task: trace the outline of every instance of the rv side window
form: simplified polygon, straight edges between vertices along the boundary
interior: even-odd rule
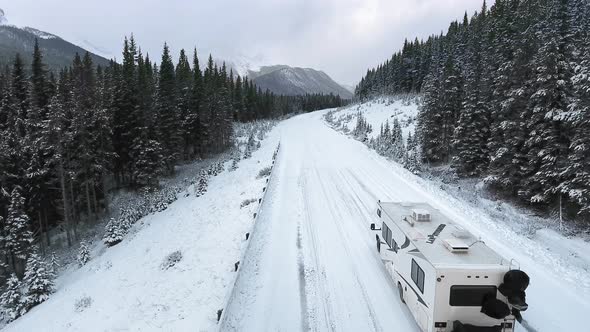
[[[387,242],[387,236],[389,229],[385,223],[383,223],[382,226],[382,237],[385,242]]]
[[[451,287],[449,304],[452,306],[482,306],[485,296],[489,294],[496,298],[497,290],[496,286],[488,286],[466,285],[455,285]]]
[[[391,229],[388,229],[387,236],[387,240],[386,240],[390,247],[391,247],[392,233]]]
[[[424,272],[416,262],[413,258],[412,260],[411,273],[411,277],[414,282],[418,288],[423,294],[424,292],[424,284],[425,274]]]

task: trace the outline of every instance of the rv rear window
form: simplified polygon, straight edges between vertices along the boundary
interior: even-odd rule
[[[488,286],[466,285],[455,285],[451,286],[450,295],[450,306],[481,306],[483,303],[484,297],[489,294],[496,297],[497,290],[496,286]]]

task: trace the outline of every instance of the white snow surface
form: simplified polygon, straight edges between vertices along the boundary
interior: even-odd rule
[[[480,209],[450,196],[433,183],[418,177],[354,140],[330,128],[322,119],[324,111],[291,118],[281,125],[281,149],[275,169],[276,177],[271,185],[244,261],[241,266],[235,296],[226,309],[220,331],[298,331],[302,330],[325,331],[419,331],[406,306],[399,301],[396,290],[377,255],[369,225],[376,220],[374,210],[378,199],[385,201],[414,201],[427,202],[482,239],[489,246],[508,259],[515,259],[531,278],[531,284],[527,290],[528,309],[523,315],[529,326],[536,331],[584,331],[587,324],[585,315],[590,311],[590,287],[589,274],[569,265],[546,249],[552,244],[516,233]],[[579,255],[588,256],[587,245],[576,241],[575,250],[580,250]],[[558,241],[568,241],[562,236],[547,232],[550,238],[557,236]],[[528,330],[519,325],[517,331]]]
[[[416,96],[410,96],[403,98],[393,98],[383,97],[372,100],[365,103],[354,104],[334,114],[336,118],[349,118],[354,120],[345,122],[349,131],[353,130],[356,124],[356,117],[359,111],[372,127],[373,131],[369,134],[369,138],[376,138],[380,132],[380,126],[388,121],[391,128],[394,118],[398,120],[401,126],[404,139],[407,139],[408,133],[414,133],[420,98]]]
[[[6,327],[7,331],[299,331],[397,331],[410,332],[419,330],[407,308],[399,300],[397,291],[378,256],[369,226],[375,219],[376,201],[418,201],[427,202],[470,231],[507,259],[516,259],[532,279],[527,292],[528,310],[522,314],[535,331],[586,331],[586,316],[590,309],[590,275],[587,268],[566,264],[563,255],[578,254],[582,263],[588,260],[588,243],[575,239],[570,240],[554,232],[542,231],[531,237],[517,233],[483,209],[452,197],[433,182],[420,178],[374,152],[361,143],[329,127],[322,119],[327,110],[293,117],[277,126],[250,160],[240,162],[240,169],[212,179],[208,193],[200,198],[181,198],[165,211],[145,218],[135,234],[113,248],[105,249],[86,266],[60,280],[58,292],[47,301]],[[281,146],[272,179],[255,228],[250,230],[256,203],[240,210],[239,205],[245,199],[259,197],[265,180],[253,180],[258,170],[269,165],[272,153],[280,138]],[[244,232],[252,232],[231,300],[225,309],[222,324],[216,325],[215,314],[231,291],[230,286],[234,279],[233,265],[246,243],[243,239]],[[175,250],[182,250],[183,260],[167,271],[159,270],[162,259]],[[81,312],[75,312],[74,303],[85,296],[92,297],[92,305]],[[385,116],[386,111],[379,111],[365,105],[375,118]]]
[[[226,171],[210,179],[207,193],[200,197],[179,195],[179,199],[162,212],[147,216],[138,222],[134,231],[126,237],[122,243],[110,248],[98,243],[93,249],[91,261],[83,267],[63,276],[58,280],[57,291],[49,300],[34,308],[30,312],[5,327],[4,331],[161,331],[210,331],[216,328],[217,310],[222,308],[235,274],[234,265],[245,245],[245,233],[251,231],[253,213],[258,205],[254,202],[240,209],[240,204],[247,199],[257,200],[262,195],[265,179],[257,179],[258,172],[271,164],[271,157],[279,141],[278,131],[270,131],[259,150],[249,159],[240,161],[238,170],[231,172]],[[178,250],[182,252],[182,260],[167,270],[162,270],[161,265],[166,256]],[[91,306],[76,312],[75,303],[85,297],[91,297]]]
[[[107,49],[101,46],[95,44],[83,38],[77,38],[73,43],[78,46],[90,52],[100,56],[106,59],[116,59],[117,57],[114,53]]]
[[[33,34],[39,38],[44,39],[54,39],[58,38],[58,37],[52,34],[33,28],[29,27],[25,27],[21,29]]]

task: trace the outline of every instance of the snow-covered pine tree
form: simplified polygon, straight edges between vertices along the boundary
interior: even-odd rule
[[[120,219],[111,218],[107,224],[105,228],[105,234],[103,238],[103,242],[108,246],[113,246],[121,242],[126,234],[127,231]]]
[[[175,69],[177,105],[179,113],[179,118],[181,126],[182,140],[182,159],[187,161],[192,153],[192,145],[190,144],[192,136],[190,131],[193,129],[192,116],[189,117],[191,97],[191,91],[193,75],[191,70],[188,56],[186,54],[184,49],[181,49],[179,59]]]
[[[142,116],[138,98],[138,86],[136,78],[139,77],[136,60],[138,56],[137,49],[133,35],[128,40],[125,36],[123,54],[122,65],[111,68],[114,88],[111,92],[111,96],[107,95],[112,108],[113,120],[112,146],[115,157],[113,161],[113,170],[117,184],[126,184],[131,178],[128,174],[131,168],[131,162],[132,160],[130,156],[131,146],[138,135],[137,128],[141,126]]]
[[[413,173],[418,174],[421,170],[421,164],[420,159],[421,159],[419,155],[420,151],[416,141],[410,132],[408,134],[407,145],[404,161],[404,167]]]
[[[207,173],[203,170],[202,170],[199,175],[199,180],[198,178],[197,186],[195,192],[196,197],[199,197],[203,195],[207,192],[208,183],[208,179],[209,177]]]
[[[200,116],[203,88],[202,73],[199,65],[199,61],[196,49],[195,49],[193,54],[192,83],[190,90],[190,98],[188,111],[184,119],[184,124],[188,131],[188,135],[189,145],[196,155],[202,154],[201,149],[200,141],[202,141],[200,125]]]
[[[524,168],[528,176],[521,191],[520,195],[534,203],[550,203],[555,200],[559,185],[562,181],[562,174],[567,167],[570,139],[567,134],[567,128],[564,121],[571,96],[571,70],[566,60],[565,37],[565,26],[567,22],[565,15],[565,2],[559,0],[551,1],[547,20],[538,24],[538,33],[545,36],[546,40],[533,58],[531,65],[534,70],[534,75],[530,85],[534,91],[529,102],[526,121],[529,135],[526,141],[528,165]]]
[[[220,161],[216,163],[216,172],[218,175],[224,171],[225,170],[224,163]]]
[[[230,171],[234,171],[238,169],[238,165],[240,160],[240,154],[238,153],[234,153],[229,170]]]
[[[481,13],[471,21],[471,30],[468,36],[467,48],[466,71],[465,98],[460,106],[461,110],[455,126],[453,145],[455,152],[453,159],[453,164],[458,173],[464,176],[476,176],[483,173],[487,169],[489,161],[489,153],[487,147],[490,129],[490,118],[489,101],[485,98],[490,89],[486,78],[484,52],[485,47],[483,35],[487,17],[485,6]]]
[[[5,243],[7,251],[11,255],[14,271],[22,276],[24,263],[31,250],[31,245],[33,241],[33,237],[32,233],[29,229],[29,218],[25,212],[25,208],[24,206],[25,200],[21,195],[21,188],[17,186],[13,190],[11,196],[11,203],[8,209],[8,215],[5,226]]]
[[[8,279],[5,287],[3,291],[0,295],[0,305],[1,305],[4,317],[9,323],[22,315],[23,311],[26,312],[25,309],[24,297],[22,293],[21,286],[21,282],[15,274],[12,274]]]
[[[570,115],[568,122],[574,133],[569,148],[569,165],[562,174],[564,180],[559,186],[558,191],[568,196],[570,201],[578,205],[580,214],[584,216],[590,215],[590,137],[590,129],[590,41],[589,37],[590,25],[590,2],[582,1],[570,1],[570,26],[573,45],[578,50],[572,53],[578,54],[577,61],[573,63],[574,69],[574,74],[572,78],[572,98],[568,107]]]
[[[406,150],[404,145],[402,131],[401,126],[397,118],[394,119],[390,136],[390,142],[391,146],[390,153],[390,157],[399,162],[401,162],[404,157]]]
[[[86,242],[82,241],[84,242],[81,242],[77,258],[79,266],[81,267],[85,265],[90,259],[90,251]]]
[[[165,44],[162,56],[162,60],[160,66],[157,95],[156,111],[156,127],[159,141],[161,145],[167,172],[172,175],[174,169],[174,164],[179,158],[179,151],[181,151],[182,141],[180,121],[180,117],[176,99],[177,95],[174,67],[167,43]]]
[[[442,65],[440,64],[441,52],[437,50],[433,55],[430,72],[426,77],[424,82],[423,91],[424,96],[422,105],[417,118],[417,133],[422,143],[422,156],[429,162],[438,162],[443,160],[442,123],[442,95],[441,91],[442,71]]]
[[[49,265],[50,269],[51,267],[51,272],[55,275],[57,274],[58,270],[61,266],[61,265],[55,252],[52,252],[51,255]]]
[[[50,294],[54,292],[54,285],[53,274],[48,270],[46,265],[39,256],[36,251],[33,251],[27,260],[25,274],[23,281],[26,292],[24,300],[25,306],[24,310],[28,311],[33,307],[43,302],[48,299]]]
[[[147,128],[144,128],[140,136],[136,137],[132,146],[132,150],[130,154],[133,159],[133,170],[132,174],[134,181],[141,185],[153,186],[157,185],[157,179],[164,174],[166,167],[164,160],[163,150],[161,145],[158,141],[147,138]]]
[[[254,134],[252,131],[248,137],[248,138],[245,149],[244,155],[244,159],[249,159],[252,155],[253,152],[255,148],[255,141]]]
[[[527,164],[525,142],[526,138],[525,111],[532,92],[528,83],[532,76],[532,69],[529,62],[533,51],[532,45],[536,38],[533,31],[533,17],[538,14],[539,5],[534,1],[521,3],[516,9],[506,2],[500,2],[495,5],[497,16],[492,26],[493,30],[491,35],[495,36],[491,42],[491,49],[497,50],[488,58],[495,62],[491,75],[493,96],[490,103],[492,125],[490,129],[490,137],[487,143],[490,155],[490,164],[486,181],[495,187],[510,195],[516,196],[522,185],[521,183],[525,177],[523,170]],[[515,31],[514,26],[519,27]]]

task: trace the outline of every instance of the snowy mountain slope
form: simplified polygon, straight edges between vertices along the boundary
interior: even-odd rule
[[[322,121],[323,111],[291,118],[281,125],[281,153],[278,161],[277,180],[269,190],[270,198],[261,213],[261,225],[253,236],[251,249],[240,270],[245,276],[236,286],[240,295],[226,309],[227,320],[220,330],[271,331],[327,330],[348,331],[383,331],[387,330],[414,331],[418,329],[407,309],[399,302],[395,288],[387,277],[374,247],[374,239],[367,229],[374,218],[375,202],[379,199],[387,201],[426,201],[478,236],[507,259],[514,258],[531,277],[527,300],[530,306],[523,316],[536,331],[581,331],[586,327],[585,316],[590,308],[590,276],[587,269],[569,265],[564,258],[546,248],[555,245],[514,231],[484,209],[453,197],[441,189],[437,183],[417,177],[395,163],[385,159],[361,143],[331,129]],[[583,244],[578,255],[587,256],[586,248]]]
[[[99,46],[91,42],[86,39],[79,39],[77,40],[73,43],[81,47],[90,52],[102,57],[106,59],[115,59],[121,56],[118,56],[109,50],[101,46]]]
[[[396,119],[400,122],[404,138],[407,138],[409,132],[414,134],[420,99],[418,97],[411,97],[407,98],[397,98],[393,99],[389,98],[378,98],[364,103],[352,105],[335,114],[339,118],[348,120],[342,123],[349,131],[353,130],[356,124],[356,117],[359,111],[373,128],[373,131],[369,134],[369,138],[376,138],[379,134],[381,125],[388,121],[391,126],[394,119]]]
[[[0,25],[0,64],[12,64],[17,53],[21,55],[26,64],[30,64],[32,60],[32,55],[35,39],[38,39],[40,47],[44,57],[44,61],[50,70],[59,70],[70,65],[76,53],[83,55],[86,50],[63,39],[55,35],[29,27],[20,28],[12,25]],[[91,53],[92,59],[95,65],[100,65],[104,66],[108,65],[108,60],[98,55]]]
[[[24,316],[5,327],[5,331],[208,331],[215,330],[217,310],[221,308],[234,275],[234,265],[246,243],[244,237],[252,225],[252,214],[256,209],[256,201],[261,195],[265,180],[257,177],[260,170],[270,164],[271,157],[279,139],[279,132],[274,129],[250,159],[240,161],[237,171],[226,171],[210,180],[207,193],[200,197],[182,195],[164,211],[143,218],[130,235],[121,243],[111,248],[106,248],[101,244],[93,249],[93,259],[85,266],[63,276],[58,281],[58,290],[49,300],[34,308]],[[182,252],[182,259],[170,269],[163,270],[162,265],[166,257],[176,251]],[[88,298],[90,303],[88,307],[77,305],[83,298]],[[252,200],[251,204],[241,207],[241,202]]]
[[[258,73],[250,70],[249,74],[258,87],[262,88],[263,91],[267,89],[277,94],[290,95],[316,94],[318,93],[339,95],[345,99],[352,99],[352,93],[335,82],[325,72],[307,68],[290,67],[283,65],[262,67]]]

